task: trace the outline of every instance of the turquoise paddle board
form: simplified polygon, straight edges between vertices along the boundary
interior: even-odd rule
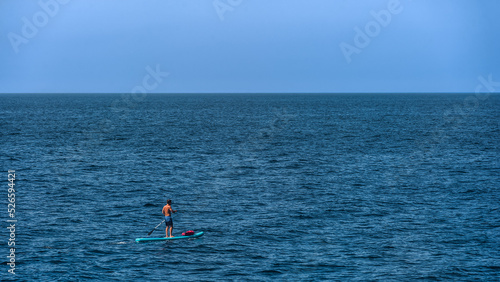
[[[203,232],[199,232],[192,235],[186,236],[169,237],[155,238],[137,238],[135,241],[138,243],[144,242],[159,241],[164,241],[182,239],[187,239],[200,237],[205,233]]]

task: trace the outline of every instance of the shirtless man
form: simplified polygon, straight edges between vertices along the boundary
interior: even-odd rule
[[[177,212],[177,210],[172,210],[171,203],[172,202],[169,198],[167,201],[167,205],[164,206],[162,210],[163,215],[165,216],[166,230],[166,237],[175,237],[173,236],[172,235],[173,223],[171,215]],[[170,236],[168,236],[168,230],[170,230]]]

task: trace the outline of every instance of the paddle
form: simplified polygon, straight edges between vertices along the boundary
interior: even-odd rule
[[[166,221],[164,219],[161,223],[156,226],[153,230],[148,233],[148,237],[149,236],[164,222]]]

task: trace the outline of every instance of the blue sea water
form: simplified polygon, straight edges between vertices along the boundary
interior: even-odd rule
[[[473,94],[453,94],[249,95],[237,94],[128,96],[124,95],[53,95],[0,95],[0,156],[2,165],[1,256],[4,263],[0,272],[2,280],[80,281],[93,280],[111,281],[314,280],[382,280],[493,281],[500,279],[500,167],[499,163],[500,117],[500,95],[477,97]],[[138,244],[133,239],[144,236],[163,220],[161,210],[167,198],[173,199],[175,235],[190,229],[206,232],[200,239]],[[8,256],[7,170],[16,170],[16,227],[15,232],[16,276],[8,273]],[[163,224],[151,236],[165,236]]]

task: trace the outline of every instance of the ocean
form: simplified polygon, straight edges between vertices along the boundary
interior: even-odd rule
[[[150,94],[139,96],[112,94],[2,94],[0,98],[0,156],[2,164],[1,255],[3,262],[0,280],[35,281],[111,281],[320,280],[400,281],[417,280],[455,281],[500,280],[500,95],[445,94]],[[189,229],[206,232],[200,239],[136,244],[135,238],[144,237],[163,220],[161,211],[167,199],[172,199],[175,236]],[[166,236],[163,224],[150,237]],[[14,211],[9,212],[8,201],[15,202]]]

